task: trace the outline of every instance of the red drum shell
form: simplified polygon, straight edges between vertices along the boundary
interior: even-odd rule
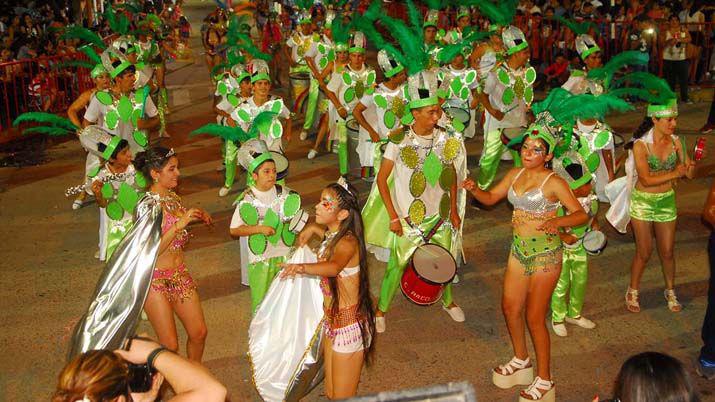
[[[442,277],[448,278],[445,282],[439,283],[429,279],[419,273],[414,264],[414,253],[401,278],[400,286],[403,293],[409,300],[418,305],[430,305],[435,303],[441,298],[445,285],[450,283],[456,274],[456,263],[450,253],[442,247],[434,244],[429,244],[421,247],[435,248],[433,250],[439,250],[440,256],[449,256],[449,264],[442,264],[439,268],[447,273]]]

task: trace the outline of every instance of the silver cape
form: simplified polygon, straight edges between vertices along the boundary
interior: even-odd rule
[[[99,280],[86,313],[82,317],[75,328],[70,344],[68,360],[89,350],[104,349],[114,350],[122,347],[126,339],[134,334],[150,286],[161,239],[162,209],[158,197],[147,193],[140,201],[135,211],[135,222],[108,262]]]

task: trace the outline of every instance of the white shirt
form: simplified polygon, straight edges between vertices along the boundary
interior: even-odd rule
[[[497,79],[496,70],[492,70],[487,76],[483,92],[489,95],[489,100],[492,106],[496,109],[506,113],[502,120],[498,120],[485,110],[485,132],[493,131],[497,129],[506,128],[526,127],[527,123],[526,114],[526,105],[522,98],[516,97],[511,106],[504,105],[502,101],[502,96],[506,87]]]
[[[120,137],[128,141],[133,156],[144,149],[134,140],[133,133],[136,129],[132,124],[131,118],[128,122],[124,122],[120,119],[118,125],[114,130],[110,130],[105,123],[105,117],[109,110],[109,106],[103,104],[97,99],[96,94],[92,98],[83,118],[91,123],[96,124],[106,129],[111,133]],[[150,96],[145,99],[144,118],[147,119],[157,116],[158,111]],[[131,92],[128,99],[134,99],[135,94]]]
[[[686,50],[687,44],[683,42],[679,42],[675,45],[665,46],[663,52],[663,59],[671,61],[679,61],[686,60]],[[675,34],[680,35],[680,39],[684,39],[687,35],[686,31],[683,30]],[[674,37],[669,29],[666,33],[666,42]]]
[[[383,82],[376,89],[373,94],[366,94],[360,99],[360,103],[367,108],[363,111],[364,116],[368,122],[378,133],[382,139],[386,138],[389,131],[397,127],[400,123],[397,116],[396,121],[392,127],[387,127],[385,121],[385,114],[391,107],[396,97],[404,102],[404,92],[405,88],[404,84],[399,86],[393,90],[388,88]],[[379,107],[375,101],[375,97],[380,97],[384,98],[387,104],[387,108]],[[406,108],[404,113],[410,113]]]
[[[269,150],[282,153],[282,144],[281,140],[283,132],[283,128],[279,119],[283,118],[287,119],[290,115],[289,111],[281,98],[271,98],[260,106],[256,105],[253,96],[234,109],[231,114],[231,118],[244,130],[248,132],[250,130],[253,120],[259,114],[264,111],[272,111],[276,103],[280,103],[280,108],[277,115],[274,119],[270,131],[272,132],[274,128],[279,131],[280,135],[266,135],[266,133],[260,133],[259,138],[267,143]],[[247,112],[248,120],[242,118],[243,111]]]
[[[259,225],[262,222],[266,212],[269,207],[280,216],[282,216],[282,203],[278,201],[278,195],[276,187],[274,186],[269,190],[264,192],[258,190],[254,187],[250,187],[250,190],[255,197],[257,202],[252,203],[257,209],[259,217]],[[289,249],[281,239],[274,246],[271,242],[267,242],[266,250],[260,257],[266,259],[274,257],[288,255]],[[230,223],[230,229],[235,229],[246,224],[241,217],[239,211],[242,201],[237,204]],[[260,258],[249,252],[249,260],[251,263],[255,262]],[[286,187],[283,191],[287,191]]]

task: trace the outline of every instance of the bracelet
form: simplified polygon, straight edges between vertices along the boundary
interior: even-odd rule
[[[155,370],[157,369],[154,366],[154,362],[158,356],[160,354],[163,352],[168,350],[166,347],[162,346],[160,347],[155,349],[148,355],[147,360],[147,364],[150,369]]]
[[[397,222],[401,221],[400,220],[399,218],[393,218],[395,219],[391,219],[390,223]]]

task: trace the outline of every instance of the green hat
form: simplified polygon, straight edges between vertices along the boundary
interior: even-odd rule
[[[248,172],[253,173],[257,167],[268,160],[272,160],[272,156],[265,142],[257,138],[253,138],[243,143],[243,144],[238,151],[237,156],[237,160],[241,166],[245,168]]]
[[[572,190],[575,190],[591,181],[593,176],[588,167],[586,162],[581,154],[573,150],[569,150],[558,158],[553,159],[553,171],[555,172],[567,182]]]
[[[507,55],[511,55],[525,49],[529,47],[528,41],[527,41],[523,32],[518,28],[514,26],[509,26],[503,30],[502,35],[502,40],[504,45],[507,49]]]
[[[95,65],[95,67],[91,70],[90,74],[91,78],[95,79],[96,78],[100,76],[100,75],[107,74],[107,71],[103,65],[104,64],[99,63]]]

